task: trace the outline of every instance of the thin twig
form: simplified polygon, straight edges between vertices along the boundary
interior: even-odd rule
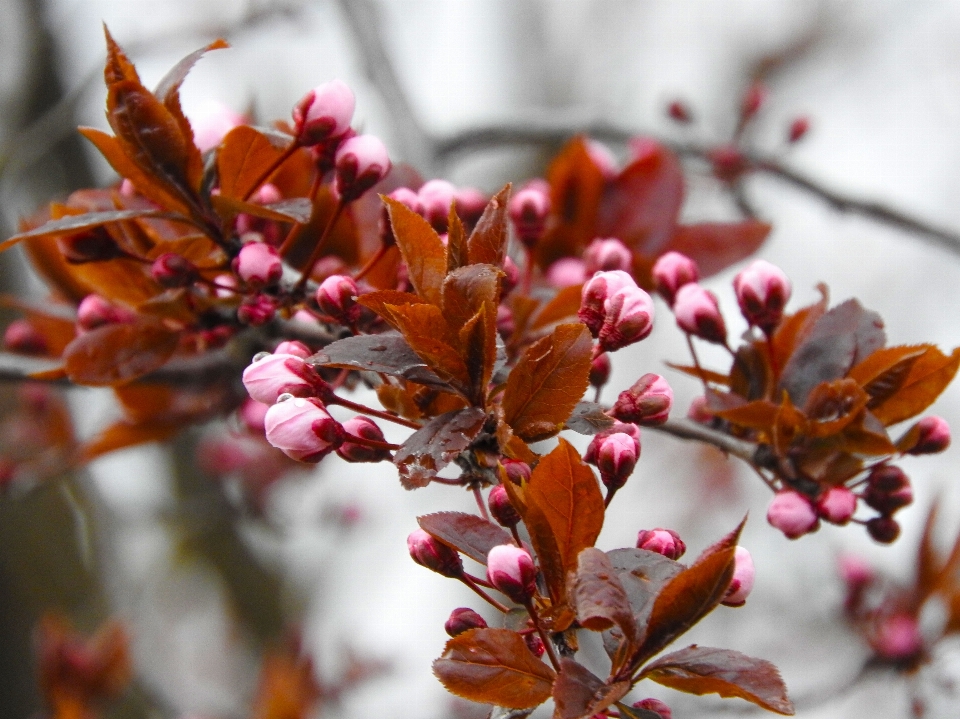
[[[757,444],[737,438],[688,419],[672,419],[663,424],[649,427],[649,429],[670,435],[682,439],[697,441],[712,445],[729,454],[737,457],[751,464],[755,464],[755,456],[758,448]]]

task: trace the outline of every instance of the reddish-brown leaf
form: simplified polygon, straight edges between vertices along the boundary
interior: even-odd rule
[[[499,526],[474,514],[449,511],[420,516],[416,519],[422,529],[444,543],[482,564],[486,564],[487,555],[492,547],[513,543],[511,535]]]
[[[658,553],[636,548],[615,549],[607,553],[611,566],[616,573],[625,591],[638,627],[646,627],[654,600],[665,584],[684,569],[683,565]],[[607,649],[612,658],[620,642],[616,642]]]
[[[180,422],[161,421],[137,423],[125,421],[119,421],[109,426],[84,444],[81,448],[79,454],[79,461],[85,463],[116,450],[152,442],[162,442],[168,440],[184,428],[184,424]]]
[[[810,420],[808,429],[812,437],[827,437],[838,433],[863,416],[861,412],[867,405],[869,397],[853,379],[845,378],[831,382],[824,382],[814,388],[809,394],[804,413]]]
[[[506,252],[509,235],[507,223],[507,209],[512,185],[508,184],[491,198],[468,241],[468,258],[470,264],[488,264],[497,267],[502,267]]]
[[[424,300],[440,307],[442,287],[447,268],[446,250],[439,236],[424,218],[397,201],[384,197],[396,241],[408,269],[409,279],[416,292]]]
[[[667,366],[684,374],[722,386],[728,386],[730,383],[730,377],[721,373],[692,366],[681,365],[669,362],[666,362]]]
[[[607,684],[582,665],[572,659],[564,658],[560,661],[561,670],[554,683],[553,696],[555,703],[554,719],[586,719],[598,714],[627,694],[631,687],[629,681]]]
[[[431,420],[409,437],[396,452],[394,462],[398,468],[401,482],[406,489],[413,489],[425,486],[446,466],[468,447],[480,432],[484,425],[485,415],[483,411],[477,408],[470,407],[443,414]]]
[[[423,300],[415,294],[393,290],[380,290],[360,295],[357,300],[359,304],[363,305],[392,325],[392,313],[386,309],[389,304],[397,306],[421,304]]]
[[[474,405],[484,405],[485,396],[493,374],[498,357],[496,318],[496,304],[486,302],[471,319],[463,326],[458,335],[469,378],[470,400]]]
[[[480,311],[484,305],[490,305],[495,312],[499,300],[501,271],[489,264],[471,264],[451,272],[442,283],[442,310],[448,324],[453,328],[461,328]]]
[[[392,322],[400,331],[410,346],[430,367],[440,378],[448,382],[459,392],[470,398],[471,378],[466,364],[460,352],[460,341],[458,336],[452,332],[440,307],[432,304],[398,305],[385,305],[384,309],[389,312]]]
[[[773,335],[772,340],[774,363],[781,371],[796,349],[809,335],[819,318],[826,312],[828,303],[828,293],[826,285],[821,284],[817,286],[821,294],[821,300],[799,310],[793,314],[785,316]]]
[[[452,203],[450,208],[448,219],[447,244],[447,271],[448,275],[454,271],[469,264],[467,240],[462,221],[456,211],[456,203]]]
[[[333,342],[307,360],[312,364],[382,373],[443,390],[450,390],[449,385],[438,377],[412,349],[403,337],[397,332],[387,332],[376,335],[358,335]]]
[[[774,424],[778,409],[778,405],[766,400],[757,400],[732,409],[715,411],[711,409],[714,414],[739,426],[769,432]]]
[[[953,379],[960,367],[960,348],[955,349],[950,355],[944,355],[937,347],[930,347],[919,357],[913,363],[897,391],[885,400],[871,407],[871,412],[887,427],[915,416],[931,405]]]
[[[684,569],[666,582],[654,600],[641,646],[631,663],[636,667],[659,652],[692,627],[716,607],[727,592],[734,571],[734,554],[743,522],[735,530],[705,551],[690,567]]]
[[[221,196],[237,199],[245,199],[256,189],[256,184],[264,172],[275,163],[282,153],[264,134],[252,127],[242,125],[233,129],[224,137],[217,155],[217,164],[220,183]]]
[[[453,694],[472,701],[519,709],[538,706],[550,697],[556,672],[533,655],[519,633],[505,629],[484,628],[469,630],[450,640],[446,645],[442,656],[434,662],[433,669],[440,682]]]
[[[755,220],[747,220],[742,222],[732,223],[709,223],[678,226],[672,238],[663,251],[677,251],[690,257],[696,261],[702,277],[708,277],[756,252],[771,231],[771,225]]]
[[[750,657],[735,651],[692,646],[663,657],[645,668],[641,676],[677,690],[696,695],[717,694],[723,697],[739,697],[768,710],[785,715],[794,715],[794,707],[787,695],[787,690],[778,670],[773,664],[767,661]]]
[[[563,288],[548,302],[540,309],[530,324],[530,330],[540,330],[552,324],[565,320],[576,319],[581,302],[582,284]]]
[[[69,378],[77,384],[97,386],[121,384],[145,375],[161,367],[170,359],[178,345],[179,334],[171,331],[156,321],[142,320],[136,323],[126,323],[106,325],[78,336],[64,351],[65,366]]]
[[[872,403],[877,404],[892,395],[899,388],[916,359],[934,346],[929,344],[890,347],[879,349],[851,368],[847,376],[857,382],[870,395]]]
[[[147,217],[161,217],[166,214],[155,210],[122,210],[116,211],[94,212],[67,216],[60,219],[51,220],[40,226],[31,230],[17,234],[0,243],[0,252],[25,239],[45,237],[52,237],[73,234],[96,227]]]
[[[561,429],[588,386],[592,351],[592,338],[584,324],[563,324],[557,326],[552,334],[539,340],[529,347],[509,375],[504,394],[503,407],[506,421],[518,436],[527,441],[536,441],[550,437]]]

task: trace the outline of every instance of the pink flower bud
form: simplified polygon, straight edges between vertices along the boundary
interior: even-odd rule
[[[281,394],[290,394],[299,397],[308,397],[315,393],[310,380],[313,370],[301,357],[290,354],[271,354],[261,353],[244,371],[242,377],[243,384],[251,398],[268,405],[273,405]]]
[[[839,525],[844,525],[849,522],[856,510],[858,498],[854,492],[844,486],[837,486],[829,489],[821,494],[817,500],[817,514],[828,522]]]
[[[687,417],[693,421],[704,424],[708,424],[713,420],[714,416],[707,408],[707,401],[705,396],[698,396],[692,400],[687,412]]]
[[[684,331],[688,333],[713,343],[726,344],[726,328],[717,299],[714,294],[695,283],[689,283],[682,286],[676,293],[673,308],[678,326]]]
[[[624,271],[617,270],[606,272],[597,272],[583,286],[578,317],[590,330],[592,335],[596,338],[604,324],[607,314],[609,300],[618,292],[623,289],[638,289],[632,277]]]
[[[354,325],[359,318],[362,307],[356,301],[359,294],[359,289],[353,278],[347,275],[331,275],[322,282],[316,292],[316,300],[322,312],[344,325]]]
[[[842,579],[849,589],[857,588],[861,588],[874,581],[876,575],[871,565],[865,560],[858,556],[850,554],[843,554],[838,559],[838,571]]]
[[[587,153],[594,164],[601,172],[604,177],[609,180],[614,178],[618,175],[619,171],[618,163],[612,151],[604,144],[594,139],[588,138],[585,143]]]
[[[741,115],[744,120],[749,120],[758,112],[766,101],[769,93],[766,87],[761,82],[754,82],[747,90],[743,97],[741,108]]]
[[[246,117],[221,102],[214,100],[209,100],[188,115],[194,138],[194,143],[201,152],[205,152],[218,146],[229,131],[238,126],[246,124]]]
[[[620,289],[606,302],[606,315],[598,335],[599,343],[602,350],[608,352],[616,351],[646,338],[653,329],[654,306],[652,299],[646,291],[637,287]]]
[[[387,150],[382,141],[377,137],[367,134],[349,138],[340,145],[335,155],[335,167],[336,171],[334,189],[343,201],[350,201],[358,198],[387,175],[391,168],[391,164]]]
[[[590,444],[584,457],[586,461],[596,464],[601,474],[601,479],[605,486],[614,491],[622,487],[634,470],[640,454],[640,443],[638,438],[624,432],[600,433],[594,437]]]
[[[482,215],[488,203],[486,196],[476,188],[467,187],[458,189],[455,194],[455,205],[457,213],[463,222],[469,226],[475,225]]]
[[[677,100],[670,102],[667,109],[667,113],[669,117],[677,122],[685,124],[692,122],[692,115],[688,107],[684,102]]]
[[[546,279],[549,284],[556,288],[561,289],[565,287],[583,284],[587,277],[585,263],[580,259],[569,257],[565,257],[557,260],[550,265],[546,272]]]
[[[453,184],[445,180],[435,179],[427,182],[419,189],[418,196],[422,206],[423,217],[439,232],[446,232],[450,208],[455,200],[457,189]]]
[[[271,406],[265,417],[265,432],[267,441],[293,459],[298,461],[315,463],[337,448],[343,440],[343,427],[328,414],[321,402],[314,398],[307,399],[290,397]]]
[[[647,698],[631,704],[633,708],[655,713],[663,719],[672,719],[672,712],[669,706],[657,699],[653,698]]]
[[[801,140],[808,132],[810,128],[810,122],[809,118],[802,116],[794,119],[791,124],[788,131],[788,141],[792,144]]]
[[[504,276],[501,282],[501,297],[505,297],[519,284],[520,278],[520,270],[511,257],[504,257],[503,268]]]
[[[267,323],[274,317],[277,307],[275,300],[265,294],[258,294],[244,298],[237,310],[237,318],[241,323],[248,324],[252,326],[260,326]]]
[[[288,354],[305,359],[314,354],[305,344],[299,341],[293,340],[291,341],[283,341],[275,347],[273,354]]]
[[[671,251],[659,256],[652,269],[652,275],[658,292],[669,305],[673,305],[677,291],[684,285],[697,282],[699,275],[696,263],[688,257],[678,252]]]
[[[638,534],[636,545],[637,548],[658,553],[676,561],[686,552],[685,544],[674,530],[657,528],[652,530],[641,530]]]
[[[661,425],[667,420],[672,407],[673,392],[667,381],[660,375],[649,373],[639,378],[630,388],[620,393],[610,413],[614,417],[622,422],[648,426]]]
[[[508,213],[519,240],[527,247],[533,247],[543,236],[551,206],[549,194],[540,186],[535,184],[526,186],[514,195],[508,203]]]
[[[263,433],[265,429],[265,417],[270,405],[248,398],[244,402],[241,406],[238,413],[240,420],[245,427],[252,432],[259,433]]]
[[[792,490],[782,490],[775,495],[768,508],[767,515],[767,521],[773,526],[781,531],[788,539],[796,539],[814,530],[820,522],[816,511],[810,500],[804,495]]]
[[[163,287],[172,288],[186,287],[193,283],[199,276],[195,265],[181,255],[174,253],[164,253],[155,260],[151,267],[151,275],[155,281]]]
[[[337,454],[346,461],[355,463],[366,462],[377,462],[391,459],[390,451],[386,448],[378,448],[372,447],[352,441],[350,437],[358,437],[377,442],[384,443],[385,439],[382,431],[374,421],[364,416],[357,416],[343,423],[343,428],[345,435],[344,441],[337,450]]]
[[[48,350],[48,344],[44,335],[27,319],[17,319],[10,323],[4,331],[3,342],[5,348],[12,352],[28,355],[44,355]]]
[[[780,323],[784,308],[791,295],[792,287],[790,280],[779,268],[763,260],[755,260],[735,277],[733,285],[742,314],[750,325],[755,325],[768,334]]]
[[[496,325],[498,333],[505,339],[510,337],[516,329],[513,313],[511,309],[503,303],[497,306],[497,312]]]
[[[444,576],[455,578],[463,576],[463,568],[462,561],[457,551],[439,541],[421,528],[411,533],[407,539],[407,546],[411,557],[416,563]]]
[[[587,273],[591,275],[598,271],[622,270],[627,271],[631,270],[633,257],[631,251],[617,238],[597,238],[592,241],[585,250],[583,255]]]
[[[868,520],[866,524],[867,530],[871,537],[879,543],[885,544],[889,544],[893,542],[899,537],[900,531],[900,526],[896,520],[889,516],[879,516]]]
[[[520,485],[530,479],[532,473],[529,464],[522,461],[508,458],[504,458],[501,462],[509,480],[515,484]]]
[[[735,563],[733,576],[728,590],[722,603],[726,606],[735,607],[743,606],[754,585],[755,569],[751,554],[745,548],[738,546],[735,551],[734,558]]]
[[[876,653],[884,659],[895,661],[901,661],[912,658],[923,649],[923,639],[916,619],[906,614],[895,614],[891,616],[882,617],[878,622],[871,643]]]
[[[461,607],[453,610],[445,623],[444,627],[447,634],[452,637],[457,636],[468,630],[478,628],[486,628],[488,625],[481,615],[473,610],[468,608]]]
[[[891,515],[900,509],[912,503],[913,495],[909,479],[905,473],[898,467],[890,465],[882,465],[874,468],[868,476],[867,487],[863,495],[864,502],[884,515]]]
[[[130,310],[110,303],[99,295],[92,294],[86,296],[80,303],[77,310],[77,325],[82,330],[91,330],[104,325],[118,323],[133,322],[137,316]]]
[[[276,249],[266,244],[259,242],[251,242],[243,246],[237,256],[233,261],[233,269],[242,280],[250,286],[258,288],[274,284],[282,277],[282,265],[280,257]]]
[[[919,455],[939,453],[948,448],[951,440],[950,429],[948,423],[940,417],[934,416],[923,417],[917,424],[918,436],[916,443],[907,453],[913,455]]]
[[[604,352],[599,354],[592,360],[589,375],[589,381],[591,386],[598,388],[602,387],[608,382],[610,374],[612,370],[611,362],[607,353]]]
[[[413,212],[423,215],[424,211],[424,206],[418,193],[406,187],[401,187],[389,193],[388,197],[401,203]]]
[[[710,150],[707,154],[707,158],[711,162],[713,173],[720,181],[731,183],[737,181],[750,167],[748,160],[735,145],[721,145]]]
[[[317,87],[307,93],[294,108],[293,113],[294,126],[296,135],[301,144],[308,146],[317,144],[331,138],[339,137],[349,130],[355,107],[355,96],[347,85],[338,79]]]
[[[490,490],[487,501],[490,512],[494,519],[501,525],[505,527],[514,527],[521,521],[521,517],[510,501],[504,486],[497,484]]]
[[[536,590],[536,568],[530,554],[525,550],[510,544],[494,546],[489,552],[487,558],[487,578],[492,585],[516,603],[523,604],[529,602]]]

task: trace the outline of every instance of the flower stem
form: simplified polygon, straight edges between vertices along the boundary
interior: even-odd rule
[[[533,622],[543,642],[546,649],[552,665],[557,672],[561,671],[560,663],[555,650],[551,641],[543,629],[537,612],[533,604],[532,600],[527,600],[525,607]]]
[[[504,614],[509,613],[510,609],[490,596],[478,585],[471,579],[469,575],[464,574],[460,576],[461,581],[469,587],[482,598]]]
[[[420,429],[419,425],[396,415],[359,404],[336,395],[327,402],[329,404],[336,404],[360,413],[386,420],[416,430]]]

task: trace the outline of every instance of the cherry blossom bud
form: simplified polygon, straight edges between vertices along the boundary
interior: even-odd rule
[[[707,154],[708,159],[711,163],[714,176],[722,181],[732,183],[739,179],[749,168],[749,162],[738,147],[732,145],[723,145],[711,149]]]
[[[750,325],[755,325],[768,334],[780,323],[784,308],[791,295],[792,287],[790,280],[779,268],[763,260],[755,260],[735,277],[733,285],[742,314]]]
[[[735,551],[734,558],[735,563],[733,575],[730,585],[724,599],[721,603],[726,606],[735,607],[743,606],[754,585],[755,569],[751,554],[745,548],[738,546]]]
[[[885,544],[889,544],[893,542],[899,537],[900,531],[900,524],[890,516],[879,516],[868,520],[866,524],[867,530],[871,537],[879,543]]]
[[[243,246],[237,256],[233,261],[233,269],[242,280],[250,286],[258,288],[274,284],[282,277],[282,265],[280,257],[276,249],[266,244],[259,242],[251,242]]]
[[[218,146],[229,131],[238,126],[246,124],[247,118],[221,102],[211,99],[206,101],[188,116],[194,139],[194,143],[202,153]]]
[[[520,485],[530,479],[532,473],[529,464],[523,461],[507,458],[503,458],[501,462],[509,480],[515,484]]]
[[[508,203],[508,214],[512,222],[518,238],[526,247],[531,248],[537,244],[543,236],[551,206],[550,198],[547,190],[543,189],[539,184],[532,184],[525,187],[515,194]]]
[[[57,242],[58,247],[65,260],[72,264],[79,264],[104,261],[122,257],[126,254],[119,246],[107,230],[102,227],[96,227],[77,234],[58,237]]]
[[[623,289],[633,289],[637,287],[632,277],[625,271],[596,272],[591,279],[584,284],[581,297],[581,305],[577,316],[590,330],[592,335],[596,338],[604,324],[607,314],[609,300],[618,292]]]
[[[794,118],[789,128],[788,135],[788,141],[792,144],[801,140],[808,132],[810,128],[810,119],[804,116]]]
[[[487,555],[487,579],[493,586],[512,600],[520,604],[524,604],[530,601],[536,590],[536,576],[537,572],[533,560],[527,551],[511,544],[494,546]]]
[[[672,719],[672,712],[669,706],[657,699],[653,698],[647,698],[631,704],[633,708],[655,713],[663,719]]]
[[[620,393],[610,413],[614,417],[622,422],[648,426],[662,425],[667,420],[672,407],[673,392],[665,378],[656,374],[648,373],[639,378],[630,388]]]
[[[594,164],[601,172],[605,179],[609,180],[614,178],[618,175],[619,171],[618,163],[612,151],[604,144],[594,139],[588,138],[585,143],[587,153]]]
[[[17,319],[10,323],[4,331],[3,340],[4,347],[12,352],[28,355],[43,355],[49,350],[48,344],[43,334],[27,319]]]
[[[401,187],[389,193],[388,197],[399,202],[415,213],[423,215],[424,211],[424,207],[419,195],[414,191],[406,187]]]
[[[571,286],[583,284],[587,277],[585,263],[580,259],[569,257],[565,257],[557,260],[550,265],[546,272],[546,279],[549,284],[554,287],[560,289]]]
[[[249,398],[244,401],[238,412],[239,419],[246,428],[252,432],[259,433],[263,433],[265,429],[265,417],[270,405]]]
[[[260,326],[270,321],[274,316],[276,312],[277,306],[276,302],[269,296],[262,294],[256,294],[256,295],[244,298],[237,310],[237,319],[242,323],[254,326]]]
[[[445,180],[435,179],[427,182],[419,189],[418,195],[422,208],[422,213],[426,220],[439,232],[445,232],[447,228],[450,207],[455,201],[457,189],[453,184]]]
[[[391,168],[391,164],[387,150],[382,141],[375,136],[367,134],[349,138],[341,144],[336,153],[335,160],[336,174],[334,188],[342,201],[351,201],[358,198],[387,175]]]
[[[912,658],[923,649],[923,640],[917,620],[912,616],[905,614],[893,614],[879,619],[874,635],[871,639],[871,643],[876,653],[882,658],[895,661],[900,661]]]
[[[273,354],[261,353],[244,371],[242,377],[243,384],[251,398],[268,405],[274,404],[281,394],[290,394],[297,397],[306,397],[316,394],[310,380],[313,370],[301,357],[290,354]]]
[[[629,271],[632,265],[632,252],[617,238],[596,238],[588,245],[583,256],[587,274],[591,275],[598,271],[605,271],[618,270]]]
[[[469,226],[475,225],[479,220],[487,206],[488,202],[486,196],[476,188],[467,187],[458,189],[455,194],[455,205],[457,213],[463,222]]]
[[[890,515],[913,502],[913,494],[909,479],[905,473],[898,467],[890,465],[881,465],[873,469],[868,476],[867,487],[863,497],[867,505],[875,509],[884,515]]]
[[[589,375],[589,381],[590,385],[596,388],[602,387],[608,382],[610,374],[612,370],[611,362],[607,353],[603,352],[592,359]]]
[[[606,315],[598,334],[599,344],[602,350],[608,352],[616,351],[646,338],[653,329],[654,308],[652,299],[648,293],[638,287],[627,287],[613,294],[606,304]]]
[[[943,451],[949,447],[951,439],[949,424],[942,418],[935,416],[923,417],[917,424],[918,436],[916,443],[907,453],[913,455],[935,454]]]
[[[678,326],[685,332],[717,344],[726,344],[726,329],[716,296],[696,283],[689,283],[682,286],[676,293],[673,309]]]
[[[684,102],[677,100],[670,102],[667,108],[667,113],[670,118],[677,122],[685,124],[692,122],[692,115],[688,107]]]
[[[514,527],[521,521],[521,517],[510,501],[507,492],[503,485],[495,485],[489,492],[487,503],[491,514],[496,521],[501,525],[505,527]]]
[[[343,440],[344,435],[342,426],[332,418],[318,399],[312,398],[297,398],[290,396],[284,399],[282,394],[280,401],[270,407],[265,417],[265,432],[267,441],[293,459],[298,461],[315,463],[337,448]]]
[[[749,120],[758,112],[766,101],[768,96],[768,90],[761,82],[754,82],[747,90],[743,97],[741,108],[741,115],[744,120]]]
[[[77,325],[82,330],[92,330],[103,325],[119,323],[132,322],[136,319],[136,315],[130,310],[110,303],[99,295],[93,294],[86,296],[80,303],[77,310]]]
[[[810,500],[804,495],[792,490],[782,490],[775,495],[768,508],[767,515],[767,521],[773,526],[781,531],[788,539],[796,539],[812,531],[818,526],[819,520],[816,510]]]
[[[163,287],[172,288],[177,288],[189,286],[199,277],[196,266],[181,255],[174,253],[164,253],[155,260],[151,267],[151,275],[155,281]]]
[[[838,559],[838,570],[841,577],[849,589],[862,587],[874,581],[876,575],[871,565],[862,558],[858,556],[850,554],[843,554]]]
[[[375,448],[352,441],[350,437],[358,437],[377,442],[384,443],[385,439],[382,430],[374,421],[364,416],[356,416],[342,424],[345,436],[344,441],[337,450],[337,454],[346,461],[355,463],[366,462],[377,462],[391,459],[390,451],[386,448]]]
[[[545,652],[545,646],[542,639],[537,633],[531,632],[523,636],[525,643],[532,654],[537,658],[541,658]]]
[[[601,480],[610,490],[615,491],[622,487],[634,470],[640,454],[640,443],[637,437],[624,432],[600,433],[592,439],[584,458],[586,461],[596,464],[601,474]]]
[[[464,571],[461,558],[457,551],[444,544],[422,529],[417,529],[407,537],[407,546],[411,557],[416,563],[444,576],[455,578],[462,576]]]
[[[331,275],[322,282],[316,292],[316,299],[321,311],[344,325],[353,325],[359,318],[362,307],[356,302],[360,290],[353,278],[347,275]]]
[[[307,93],[293,109],[294,128],[297,139],[302,145],[311,146],[332,138],[339,137],[349,130],[355,107],[355,96],[347,85],[338,79],[317,87]]]
[[[707,408],[707,399],[703,396],[698,396],[692,400],[687,412],[687,417],[696,422],[704,424],[708,424],[713,420],[714,416]]]
[[[496,325],[498,333],[504,338],[509,338],[514,332],[516,327],[512,310],[504,304],[499,304],[497,310]]]
[[[837,486],[829,489],[821,494],[817,500],[816,507],[819,516],[829,522],[839,525],[844,525],[849,522],[856,510],[858,498],[854,492],[844,486]]]
[[[652,269],[652,275],[658,292],[669,305],[673,305],[677,291],[684,285],[697,282],[699,278],[698,267],[692,259],[678,252],[671,251],[659,256]]]
[[[481,615],[469,608],[461,607],[453,610],[444,625],[446,633],[451,637],[455,637],[471,629],[482,628],[486,628],[488,625]]]
[[[283,341],[275,347],[273,354],[290,354],[305,359],[315,354],[305,344],[299,341],[293,340],[291,341]]]
[[[641,530],[638,534],[636,545],[637,548],[658,553],[676,561],[686,552],[685,544],[674,530],[658,528],[651,530]]]
[[[501,281],[501,297],[505,297],[519,284],[520,278],[520,270],[511,257],[505,256],[502,269],[503,269],[504,275]]]

